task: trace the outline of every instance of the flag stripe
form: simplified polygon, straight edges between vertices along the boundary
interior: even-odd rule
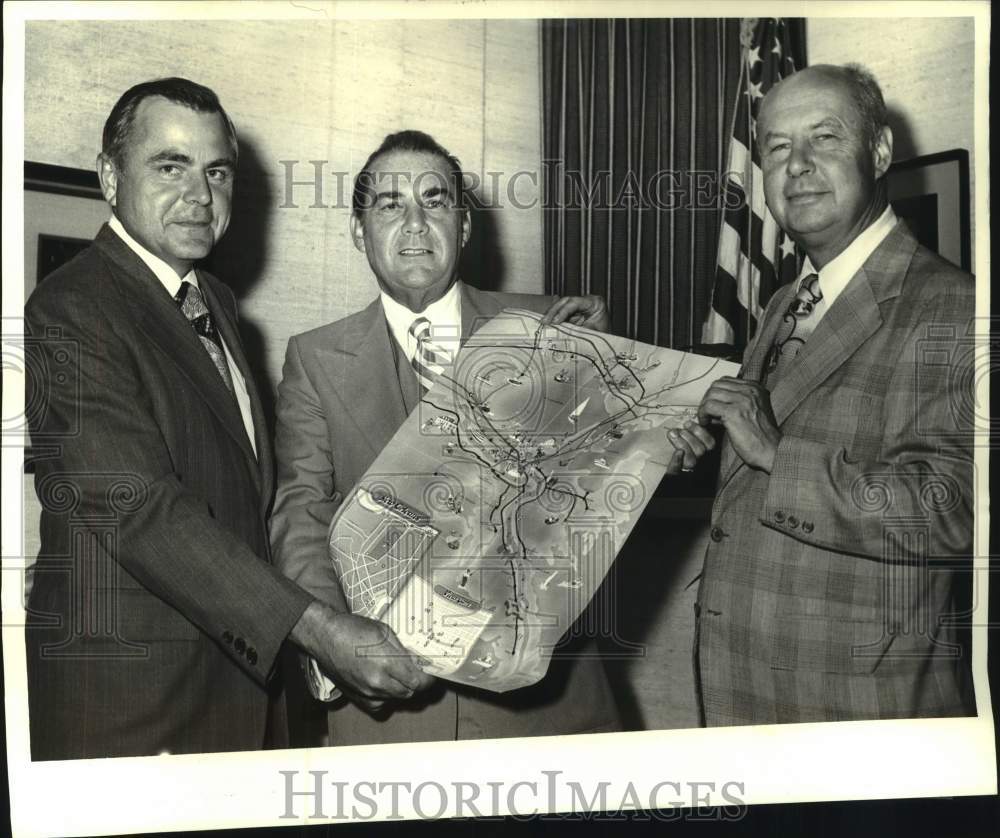
[[[783,19],[744,18],[741,22],[742,65],[736,100],[733,104],[732,134],[727,155],[726,189],[727,205],[720,230],[717,266],[710,308],[701,332],[704,343],[730,343],[741,349],[746,345],[770,297],[779,286],[794,279],[799,266],[793,248],[782,249],[784,235],[766,208],[763,177],[754,137],[759,106],[765,94],[777,81],[795,71],[788,29]]]

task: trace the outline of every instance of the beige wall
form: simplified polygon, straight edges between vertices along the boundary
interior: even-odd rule
[[[540,157],[538,38],[536,21],[309,21],[99,22],[95,21],[29,22],[26,29],[25,154],[29,161],[92,169],[104,120],[117,97],[132,84],[158,76],[183,75],[215,88],[237,126],[241,140],[240,195],[231,227],[219,250],[218,272],[237,290],[252,355],[272,388],[277,384],[288,336],[358,311],[375,296],[377,288],[363,256],[355,251],[347,235],[347,209],[313,209],[313,188],[294,187],[294,208],[285,208],[285,159],[302,161],[293,169],[296,180],[313,178],[312,160],[325,160],[325,201],[336,201],[336,172],[345,172],[346,199],[353,174],[386,133],[408,126],[428,131],[460,158],[465,169],[489,183],[488,171],[538,170]],[[510,291],[542,291],[541,215],[538,206],[475,214],[472,258],[465,271],[473,283]],[[530,181],[518,179],[518,198],[528,201],[538,196]]]
[[[809,64],[859,62],[873,72],[883,89],[895,138],[894,158],[898,160],[962,147],[970,152],[970,192],[973,203],[972,238],[975,242],[974,137],[973,115],[974,101],[974,26],[971,18],[842,18],[810,18],[807,23],[807,56]]]

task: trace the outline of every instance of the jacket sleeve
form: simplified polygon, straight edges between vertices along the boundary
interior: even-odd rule
[[[826,444],[787,433],[780,442],[770,477],[760,522],[821,548],[892,561],[916,561],[928,555],[961,556],[971,551],[974,506],[971,389],[973,385],[973,307],[969,291],[960,287],[935,295],[914,320],[885,389],[883,408],[884,428],[877,456],[866,459],[855,457],[847,445]],[[845,417],[846,429],[855,418]]]
[[[208,500],[191,489],[176,472],[165,437],[155,415],[155,403],[166,400],[149,391],[124,330],[132,325],[116,323],[108,308],[92,294],[67,285],[38,290],[24,310],[38,363],[29,368],[26,399],[39,407],[29,418],[33,440],[57,440],[58,455],[39,461],[36,483],[41,487],[46,477],[62,482],[62,490],[73,494],[73,518],[77,521],[116,522],[116,539],[100,548],[151,594],[165,602],[214,641],[255,680],[263,683],[270,675],[280,647],[312,598],[259,556],[235,532],[216,521]],[[220,482],[229,479],[229,461],[211,429],[191,428],[187,437],[217,462]],[[61,513],[43,499],[43,517]]]
[[[319,396],[305,369],[297,340],[292,337],[287,349],[282,379],[278,389],[276,433],[277,489],[271,520],[271,544],[275,563],[285,574],[319,599],[343,610],[348,609],[328,551],[327,537],[330,524],[342,498],[335,490],[335,467],[327,423]]]

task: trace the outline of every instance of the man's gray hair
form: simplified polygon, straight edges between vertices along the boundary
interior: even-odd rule
[[[880,137],[882,129],[888,124],[887,111],[881,89],[873,74],[865,67],[856,63],[848,63],[838,69],[848,84],[860,117],[862,135],[867,141],[870,149],[874,149]]]

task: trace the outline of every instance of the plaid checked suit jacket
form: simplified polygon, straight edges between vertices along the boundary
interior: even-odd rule
[[[955,595],[971,577],[957,568],[971,556],[974,506],[971,422],[974,279],[917,244],[901,222],[873,253],[817,325],[794,364],[773,387],[772,406],[783,436],[770,474],[746,466],[724,440],[720,476],[696,607],[696,667],[703,720],[714,725],[965,715],[974,713],[968,657],[946,615],[956,613]],[[745,355],[742,377],[758,380],[765,355],[795,288],[787,286],[775,294]]]

